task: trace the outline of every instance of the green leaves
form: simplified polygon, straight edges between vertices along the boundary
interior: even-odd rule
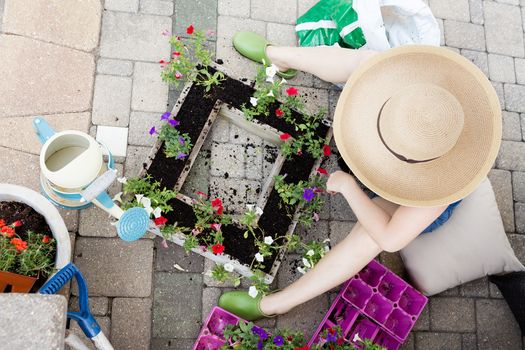
[[[176,127],[171,125],[168,123],[162,126],[160,130],[159,137],[160,140],[164,141],[164,152],[167,158],[175,157],[178,159],[183,159],[187,157],[191,151],[192,145],[190,136],[186,133],[182,134]]]
[[[161,188],[160,182],[154,181],[150,175],[147,175],[143,178],[131,178],[127,180],[123,187],[124,196],[121,207],[125,210],[132,207],[141,206],[135,195],[139,194],[149,198],[151,201],[152,208],[160,207],[163,214],[169,213],[173,208],[167,203],[178,195],[176,191]]]

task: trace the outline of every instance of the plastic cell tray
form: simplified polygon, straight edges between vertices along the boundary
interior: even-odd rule
[[[362,339],[370,339],[389,350],[397,350],[406,339],[427,303],[428,299],[405,281],[374,259],[358,273],[358,274],[346,282],[310,341],[309,346],[320,341],[320,335],[324,329],[340,325],[345,340],[352,343],[356,334]]]
[[[222,346],[226,344],[228,340],[224,338],[224,330],[229,325],[235,325],[242,319],[234,315],[219,307],[214,307],[211,312],[202,328],[198,338],[192,350],[219,350]]]

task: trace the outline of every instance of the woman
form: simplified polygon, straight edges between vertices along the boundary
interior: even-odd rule
[[[263,37],[243,31],[234,37],[234,45],[240,53],[251,59],[275,64],[284,77],[291,78],[299,70],[311,73],[331,83],[347,82],[338,102],[333,124],[335,141],[343,158],[357,178],[379,196],[371,199],[362,191],[354,177],[341,171],[331,174],[327,183],[328,193],[343,195],[359,220],[346,238],[332,249],[314,268],[284,290],[262,297],[252,298],[245,292],[238,291],[225,293],[218,302],[220,306],[246,319],[250,320],[282,314],[342,283],[354,275],[382,251],[397,252],[423,232],[429,232],[446,221],[459,201],[473,191],[486,176],[496,157],[501,137],[501,112],[497,96],[492,86],[480,70],[469,61],[447,49],[429,46],[411,45],[388,50],[381,53],[343,49],[334,47],[299,48],[270,46]]]

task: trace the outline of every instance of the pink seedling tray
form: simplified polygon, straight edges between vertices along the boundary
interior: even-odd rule
[[[212,309],[205,323],[193,348],[193,350],[219,350],[222,346],[226,344],[228,340],[224,338],[224,331],[227,325],[235,325],[242,319],[227,311],[217,306]]]
[[[355,276],[346,282],[310,341],[309,346],[320,341],[320,335],[324,329],[340,325],[345,340],[353,343],[354,336],[358,334],[361,339],[370,339],[389,350],[397,350],[406,339],[427,303],[428,299],[391,271],[377,261],[373,260]]]

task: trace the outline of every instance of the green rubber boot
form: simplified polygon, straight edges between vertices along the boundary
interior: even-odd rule
[[[266,46],[271,45],[264,37],[252,32],[237,32],[232,39],[233,45],[238,52],[249,59],[258,63],[263,63],[263,59],[268,66],[272,63],[266,54]],[[291,79],[297,75],[297,70],[289,69],[284,72],[277,72],[278,75],[286,79]]]
[[[224,309],[248,321],[254,321],[263,318],[268,317],[272,317],[274,316],[267,315],[262,312],[260,308],[260,304],[262,297],[260,293],[256,298],[252,298],[246,291],[233,291],[231,292],[227,292],[222,295],[219,300],[219,306]]]

